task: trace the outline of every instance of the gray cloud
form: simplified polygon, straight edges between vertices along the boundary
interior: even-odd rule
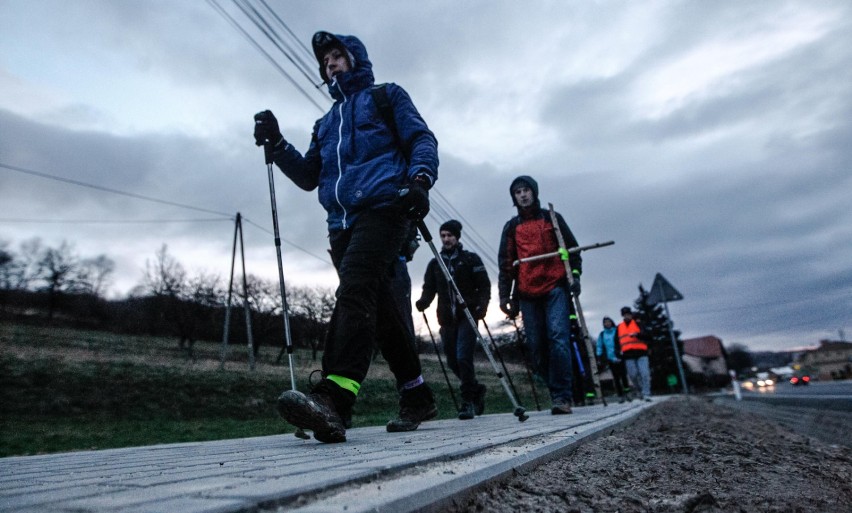
[[[656,272],[664,274],[686,297],[670,306],[676,326],[687,336],[713,334],[760,349],[799,346],[837,335],[852,308],[852,218],[848,206],[852,106],[849,7],[844,3],[659,3],[651,5],[542,3],[532,6],[510,2],[432,2],[422,5],[376,2],[322,4],[299,2],[275,7],[305,42],[316,29],[355,34],[365,40],[379,80],[398,82],[408,90],[441,140],[441,168],[430,227],[445,221],[438,192],[465,218],[462,242],[481,253],[494,253],[503,224],[514,214],[507,188],[514,175],[531,173],[542,184],[542,197],[564,215],[582,244],[613,239],[616,245],[585,254],[583,298],[591,327],[635,299],[639,282],[649,287]],[[53,102],[36,112],[7,100],[0,102],[0,162],[232,215],[238,211],[265,229],[246,226],[250,273],[276,276],[266,169],[250,137],[250,115],[268,105],[277,112],[287,139],[304,151],[317,111],[206,4],[95,2],[78,4],[71,13],[62,3],[41,2],[10,10],[9,23],[39,23],[46,37],[32,43],[58,59],[45,61],[43,69],[60,70],[81,62],[101,62],[100,71],[132,69],[131,77],[173,86],[175,92],[138,98],[75,75],[82,86],[120,99],[128,108],[79,100],[60,83],[38,83]],[[221,222],[174,222],[145,226],[0,224],[0,240],[21,240],[35,235],[76,243],[81,254],[103,252],[119,261],[119,271],[135,282],[145,261],[166,242],[188,265],[226,272],[234,226],[226,218]],[[7,217],[128,220],[193,218],[214,216],[0,170],[0,197]],[[636,104],[639,92],[662,70],[703,48],[769,33],[802,20],[801,32],[819,34],[771,57],[725,74],[651,116]],[[323,258],[327,245],[324,215],[314,194],[298,190],[275,171],[283,238]],[[285,270],[289,280],[333,280],[331,267],[285,243]],[[215,120],[208,131],[183,124],[172,109],[191,102],[201,120]],[[169,120],[161,128],[127,129],[139,111]],[[430,252],[422,247],[411,266],[416,296]],[[12,68],[0,73],[0,80],[19,80]]]

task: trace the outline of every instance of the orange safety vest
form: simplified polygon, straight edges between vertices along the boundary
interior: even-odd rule
[[[648,351],[648,347],[646,343],[640,340],[637,335],[640,333],[640,328],[638,324],[635,320],[631,320],[629,324],[622,322],[617,326],[617,333],[622,353],[632,350]]]

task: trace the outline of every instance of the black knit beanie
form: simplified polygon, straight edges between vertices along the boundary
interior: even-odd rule
[[[462,226],[460,222],[456,220],[449,220],[441,225],[439,231],[447,231],[451,233],[458,239],[461,235]]]

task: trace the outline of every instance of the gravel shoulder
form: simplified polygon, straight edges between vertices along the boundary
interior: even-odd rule
[[[831,445],[792,431],[755,413],[711,403],[707,398],[677,397],[639,414],[633,422],[580,446],[571,454],[538,467],[531,472],[489,485],[475,492],[449,510],[455,512],[483,511],[496,512],[583,512],[606,511],[633,512],[852,512],[852,449],[839,445]]]

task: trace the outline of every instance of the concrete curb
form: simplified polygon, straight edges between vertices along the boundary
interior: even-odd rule
[[[347,444],[326,444],[298,439],[289,435],[178,444],[0,459],[0,512],[80,513],[85,512],[145,513],[163,512],[218,513],[273,511],[434,511],[463,497],[486,482],[520,472],[569,452],[580,443],[626,422],[661,400],[576,408],[573,415],[553,416],[548,412],[530,412],[530,419],[521,424],[512,414],[485,415],[469,421],[447,420],[426,422],[415,432],[388,434],[382,426],[349,430]]]

